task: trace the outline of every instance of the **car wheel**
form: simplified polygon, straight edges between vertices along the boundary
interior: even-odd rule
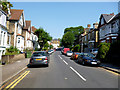
[[[86,62],[82,61],[82,65],[85,65],[85,63]]]
[[[50,65],[48,64],[44,65],[47,67]]]

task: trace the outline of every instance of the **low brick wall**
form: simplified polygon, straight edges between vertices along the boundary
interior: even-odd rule
[[[19,54],[17,55],[2,55],[2,62],[5,63],[11,63],[18,60],[23,59],[25,58],[25,54]]]

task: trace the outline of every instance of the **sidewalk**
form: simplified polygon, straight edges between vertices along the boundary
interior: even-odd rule
[[[29,58],[27,58],[25,59],[19,60],[13,63],[5,65],[1,65],[0,66],[2,66],[2,83],[7,80],[11,77],[17,73],[21,70],[26,68],[29,62]],[[0,84],[1,86],[1,82]]]
[[[120,67],[110,64],[106,63],[101,63],[101,65],[99,65],[105,69],[115,72],[119,74],[120,74]]]

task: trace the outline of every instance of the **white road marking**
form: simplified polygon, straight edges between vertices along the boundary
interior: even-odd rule
[[[70,66],[70,69],[74,71],[82,80],[86,81],[86,79],[78,73],[75,69]]]
[[[67,66],[68,64],[64,59],[63,61]]]
[[[59,55],[57,55],[60,57],[61,60],[63,58]]]

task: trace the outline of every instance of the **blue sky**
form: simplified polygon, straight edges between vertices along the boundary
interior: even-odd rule
[[[118,12],[118,3],[116,2],[12,2],[12,3],[14,7],[11,9],[24,9],[25,18],[26,20],[30,20],[32,21],[32,25],[36,27],[37,28],[41,27],[45,29],[53,38],[62,38],[63,33],[65,28],[70,27],[82,26],[85,27],[88,25],[86,24],[91,24],[91,27],[94,22],[99,22],[99,18],[101,14],[107,14],[115,12],[113,13],[117,14]]]

